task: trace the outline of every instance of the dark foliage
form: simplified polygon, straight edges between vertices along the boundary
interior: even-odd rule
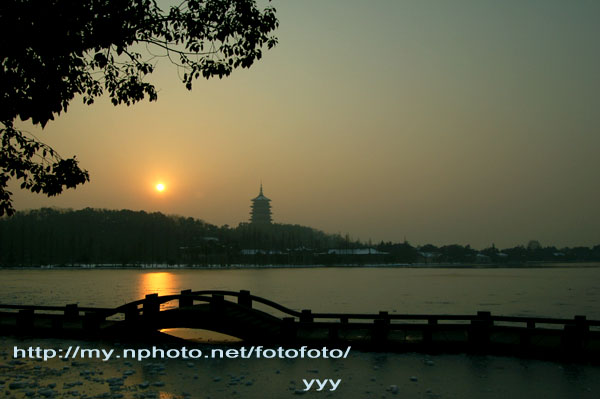
[[[237,67],[247,68],[262,57],[262,47],[272,48],[277,41],[271,34],[278,25],[274,8],[258,9],[254,0],[186,0],[164,12],[153,0],[2,0],[0,4],[0,122],[1,151],[0,160],[0,215],[15,213],[6,186],[10,177],[23,180],[22,188],[54,195],[89,180],[87,172],[80,169],[75,158],[63,159],[48,146],[14,128],[17,118],[44,126],[62,112],[66,112],[70,103],[76,96],[81,95],[85,104],[92,104],[95,98],[106,92],[114,105],[135,103],[147,97],[151,101],[158,99],[155,87],[143,79],[153,72],[158,58],[164,57],[179,67],[183,84],[190,90],[194,79],[227,76]]]
[[[493,246],[480,251],[456,244],[438,247],[430,244],[415,248],[407,242],[400,243],[382,242],[375,247],[381,254],[329,254],[328,249],[349,250],[365,248],[365,244],[337,234],[329,234],[301,225],[276,224],[263,226],[243,223],[234,228],[227,226],[218,227],[196,219],[139,211],[86,209],[75,211],[44,208],[25,212],[18,212],[12,217],[0,217],[0,266],[22,266],[59,265],[65,266],[98,265],[134,266],[145,265],[217,265],[224,266],[236,264],[321,265],[354,265],[379,263],[398,264],[495,264],[505,266],[539,262],[600,262],[600,246],[563,248],[537,246],[529,249],[521,246],[499,250]]]
[[[273,256],[242,257],[242,249],[259,249],[277,256],[278,261],[292,263],[310,263],[313,259],[306,255],[347,244],[340,235],[330,235],[305,226],[276,224],[262,227],[244,223],[235,228],[218,227],[196,219],[177,216],[169,216],[159,213],[89,209],[70,211],[44,208],[25,212],[18,212],[11,218],[0,218],[0,265],[17,266],[106,264],[125,265],[182,264],[205,265],[223,265],[248,262],[252,263],[272,260]]]
[[[382,241],[377,247],[377,251],[385,252],[389,254],[388,259],[391,262],[409,263],[413,263],[417,261],[419,255],[417,249],[412,246],[407,242],[400,243],[396,243],[388,242],[386,243]]]

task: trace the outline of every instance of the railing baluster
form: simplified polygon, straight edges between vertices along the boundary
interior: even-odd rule
[[[210,307],[212,311],[217,312],[221,312],[224,306],[224,295],[218,294],[213,294],[210,303]]]
[[[478,311],[476,318],[471,321],[471,327],[469,331],[469,339],[473,345],[479,349],[482,349],[488,345],[490,341],[490,336],[491,328],[493,325],[493,321],[491,317],[491,313],[488,311]]]
[[[193,305],[193,298],[191,295],[192,292],[190,288],[186,290],[182,290],[180,293],[179,304],[179,308],[188,307],[194,306]]]
[[[67,304],[64,311],[64,315],[65,319],[70,320],[76,319],[79,317],[79,313],[78,304]]]
[[[250,308],[252,308],[252,299],[250,295],[250,291],[244,290],[240,290],[240,292],[238,298],[238,304],[245,307]]]
[[[142,311],[144,317],[152,317],[159,313],[160,305],[158,301],[158,296],[157,292],[152,294],[147,294],[143,303],[143,307]]]
[[[379,314],[379,319],[381,319],[385,325],[390,323],[390,320],[388,311],[380,311]]]
[[[308,309],[305,309],[301,311],[300,322],[306,323],[310,323],[314,321],[314,318],[312,314],[312,311]]]

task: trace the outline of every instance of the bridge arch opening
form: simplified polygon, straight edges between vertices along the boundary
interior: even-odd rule
[[[169,328],[167,329],[161,329],[160,332],[169,335],[182,339],[198,343],[211,343],[209,344],[236,343],[244,341],[239,338],[226,334],[210,330],[193,328]]]

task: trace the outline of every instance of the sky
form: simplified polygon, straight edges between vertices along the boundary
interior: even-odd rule
[[[309,226],[371,242],[408,240],[412,245],[457,243],[477,248],[525,245],[531,240],[554,246],[600,245],[600,129],[600,23],[600,1],[519,0],[427,1],[274,0],[280,25],[276,33],[280,43],[249,69],[237,70],[228,78],[196,81],[192,92],[185,89],[174,66],[162,59],[149,79],[159,90],[158,102],[114,107],[105,96],[88,107],[77,97],[66,112],[42,130],[24,123],[19,124],[66,157],[76,156],[91,176],[91,182],[52,198],[23,191],[12,185],[15,207],[21,210],[49,206],[79,209],[85,207],[155,211],[199,218],[214,224],[235,226],[249,218],[250,199],[257,195],[261,181],[272,205],[274,222]],[[154,188],[159,181],[166,186],[161,194]]]

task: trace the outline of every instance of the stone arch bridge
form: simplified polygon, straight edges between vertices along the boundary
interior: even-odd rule
[[[145,298],[114,308],[79,307],[75,304],[63,306],[0,305],[0,335],[64,337],[79,339],[105,339],[151,341],[164,337],[158,331],[173,328],[188,328],[209,330],[229,335],[250,343],[259,343],[267,345],[306,345],[351,346],[356,349],[394,351],[463,352],[508,354],[548,358],[561,358],[598,362],[600,351],[600,321],[588,319],[584,316],[576,316],[572,319],[497,316],[483,310],[474,315],[395,314],[383,311],[373,314],[335,313],[314,313],[308,309],[297,311],[244,290],[238,292],[217,290],[203,291],[184,290],[175,295],[148,294]]]

